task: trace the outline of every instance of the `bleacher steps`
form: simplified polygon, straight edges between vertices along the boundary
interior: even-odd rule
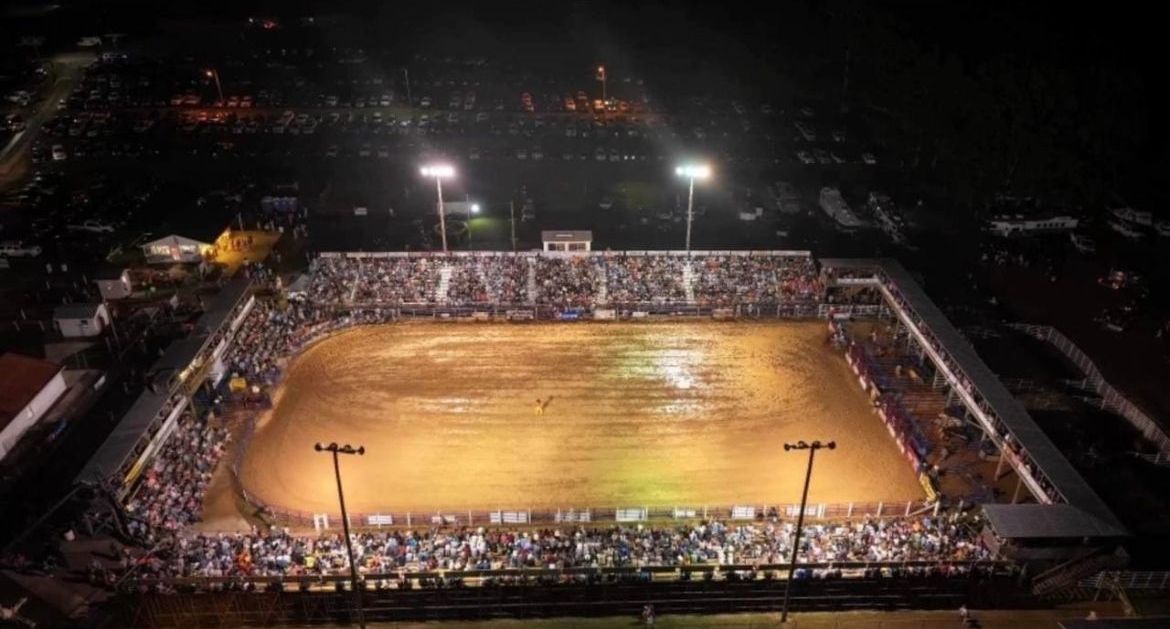
[[[448,292],[451,278],[453,274],[453,268],[448,265],[441,266],[438,285],[436,289],[435,301],[440,304],[444,304],[448,303]]]

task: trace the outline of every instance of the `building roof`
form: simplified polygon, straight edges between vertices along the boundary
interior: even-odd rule
[[[190,366],[192,362],[207,342],[208,338],[206,334],[198,334],[174,341],[166,349],[162,355],[152,366],[148,373],[155,374],[161,377],[164,372],[180,372]]]
[[[0,431],[8,427],[19,412],[26,407],[63,368],[55,363],[14,353],[5,353],[0,356],[0,391]]]
[[[227,282],[211,300],[205,312],[197,322],[196,329],[201,333],[209,334],[219,329],[226,321],[237,305],[249,295],[252,284],[252,279],[242,275]]]
[[[145,432],[167,403],[168,395],[164,392],[154,392],[147,389],[142,393],[81,471],[76,479],[80,482],[99,482],[115,472],[124,464]]]
[[[984,504],[983,510],[992,528],[999,537],[1007,539],[1102,538],[1122,536],[1125,532],[1113,522],[1100,520],[1087,511],[1070,504]]]
[[[147,248],[156,245],[170,245],[173,241],[181,245],[209,245],[216,239],[213,237],[206,240],[193,238],[175,233],[173,233],[158,239],[143,243],[142,247]]]
[[[542,231],[542,241],[547,242],[576,242],[587,241],[591,242],[593,239],[591,230],[549,230],[547,231]]]
[[[1125,536],[1127,532],[1108,507],[1074,468],[1027,412],[1022,403],[1011,394],[979,356],[966,338],[961,335],[899,262],[891,259],[881,259],[878,263],[885,275],[895,283],[904,298],[951,356],[1017,442],[1028,454],[1067,503],[1082,512],[1080,516],[1075,516],[1071,509],[1055,509],[1052,516],[1077,517],[1081,529],[1098,531],[1096,536]],[[1031,523],[1041,525],[1040,530],[1062,530],[1056,526],[1038,519],[1030,508],[1012,520],[1017,525]],[[996,505],[1002,522],[1007,523],[1006,511],[1030,505]],[[1020,537],[1028,537],[1018,526],[1013,527]]]
[[[122,267],[110,267],[101,267],[92,273],[92,278],[99,281],[110,280],[121,280],[123,275],[127,272],[127,269]]]
[[[81,303],[64,305],[54,308],[53,318],[58,320],[67,319],[93,319],[104,305],[100,303]]]

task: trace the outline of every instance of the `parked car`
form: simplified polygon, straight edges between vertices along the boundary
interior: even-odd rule
[[[90,219],[79,223],[67,225],[67,229],[75,231],[84,231],[94,233],[113,233],[115,228],[111,225],[105,224],[95,220]]]
[[[35,257],[40,255],[42,251],[41,247],[36,245],[27,245],[19,241],[8,241],[6,242],[0,242],[0,256],[11,257]]]

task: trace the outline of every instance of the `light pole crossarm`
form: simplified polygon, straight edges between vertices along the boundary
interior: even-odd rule
[[[797,563],[801,536],[813,466],[816,451],[822,449],[835,449],[836,444],[833,440],[826,443],[815,441],[809,443],[802,440],[795,443],[784,443],[784,450],[808,450],[809,454],[801,501],[793,541],[793,545],[784,595],[782,610],[781,623],[787,622],[789,604],[792,584]]]
[[[365,450],[364,445],[356,448],[349,444],[340,445],[335,442],[326,445],[319,443],[315,444],[314,449],[318,452],[329,452],[332,456],[337,487],[347,554],[349,560],[351,579],[360,629],[365,629],[366,625],[364,614],[363,587],[360,581],[349,528],[349,521],[345,503],[339,463],[339,454],[364,456]]]

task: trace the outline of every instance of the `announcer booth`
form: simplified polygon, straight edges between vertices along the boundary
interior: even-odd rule
[[[592,232],[588,230],[565,230],[561,231],[542,231],[543,251],[586,252],[591,251],[592,239]]]

